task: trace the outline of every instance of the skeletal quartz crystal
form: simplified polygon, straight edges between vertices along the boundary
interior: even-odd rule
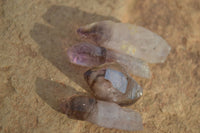
[[[139,130],[143,130],[142,119],[139,113],[130,109],[123,108],[118,105],[114,103],[97,100],[91,97],[87,96],[80,96],[76,95],[78,96],[73,96],[67,100],[62,103],[62,111],[70,118],[75,119],[88,121],[95,124],[108,128],[113,128],[127,130],[132,131]]]
[[[149,63],[161,63],[165,61],[167,56],[169,53],[171,48],[170,47],[167,43],[166,41],[156,34],[145,28],[138,26],[130,24],[121,23],[117,23],[110,21],[102,21],[100,22],[96,22],[79,28],[77,31],[80,36],[87,39],[88,40],[93,42],[97,45],[111,50],[141,59]]]
[[[132,104],[138,100],[142,95],[143,91],[142,87],[132,78],[124,73],[122,72],[124,71],[119,69],[121,68],[116,66],[110,65],[104,65],[88,70],[84,75],[85,79],[89,86],[93,95],[97,98],[101,100],[112,102],[122,105],[127,105]]]
[[[71,47],[67,50],[67,54],[71,63],[83,66],[92,67],[108,63],[115,62],[121,65],[125,70],[127,74],[130,74],[142,77],[149,78],[151,74],[150,75],[150,71],[148,65],[143,61],[134,57],[110,50],[104,49],[106,48],[96,46],[89,43],[81,43]]]

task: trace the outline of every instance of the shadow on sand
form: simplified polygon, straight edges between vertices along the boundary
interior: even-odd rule
[[[62,112],[61,107],[62,102],[68,98],[74,95],[87,95],[86,93],[78,92],[73,88],[69,86],[52,81],[46,79],[38,78],[36,80],[36,93],[49,105],[54,109],[57,111]]]

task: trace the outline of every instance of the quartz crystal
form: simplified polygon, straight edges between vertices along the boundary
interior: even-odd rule
[[[125,69],[127,74],[148,78],[151,76],[149,68],[147,64],[143,61],[134,57],[129,56],[121,53],[112,51],[113,50],[108,50],[104,48],[93,45],[89,43],[81,43],[71,47],[67,50],[67,54],[71,63],[83,66],[92,67],[100,65],[106,63],[115,62],[121,65]]]
[[[134,79],[122,72],[124,70],[118,70],[120,69],[115,67],[104,65],[102,66],[96,67],[89,70],[84,74],[85,79],[89,86],[93,95],[97,98],[101,100],[112,102],[122,105],[128,105],[133,103],[137,101],[142,95],[143,90],[142,88]]]
[[[96,45],[118,52],[141,59],[149,63],[161,63],[165,61],[169,53],[171,48],[164,39],[163,39],[158,35],[145,28],[138,26],[130,24],[121,23],[117,23],[110,21],[103,21],[99,22],[96,22],[79,28],[77,31],[79,35],[89,41],[93,41]]]
[[[71,47],[67,50],[67,54],[71,63],[83,66],[91,67],[93,66],[97,66],[102,64],[105,63],[106,57],[105,59],[106,54],[106,50],[103,48],[88,44],[89,43],[81,43],[77,45],[75,45]]]
[[[126,91],[127,86],[128,82],[127,84],[127,79],[125,75],[118,71],[114,70],[108,68],[107,70],[106,68],[105,75],[105,79],[110,81],[115,89],[116,87],[120,92],[125,93]]]
[[[81,120],[85,120],[103,127],[121,129],[130,131],[141,130],[143,129],[142,120],[142,119],[139,113],[130,109],[125,109],[114,103],[97,100],[91,97],[85,96],[78,96],[78,95],[70,98],[62,103],[62,107],[63,113],[65,113],[69,118]]]

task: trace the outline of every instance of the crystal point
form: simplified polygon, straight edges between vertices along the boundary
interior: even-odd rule
[[[71,63],[83,66],[88,66],[88,67],[101,65],[101,64],[105,63],[105,59],[104,57],[105,51],[104,53],[105,49],[104,48],[93,46],[95,45],[91,45],[87,43],[81,43],[77,45],[75,45],[71,47],[67,50],[67,54]]]
[[[88,40],[92,41],[99,46],[109,49],[138,58],[150,63],[163,63],[166,59],[169,53],[171,48],[163,38],[147,29],[142,27],[130,24],[121,23],[117,23],[110,21],[99,21],[101,22],[96,22],[79,28],[78,35],[83,36]]]
[[[103,127],[119,129],[131,131],[141,130],[143,129],[142,120],[142,119],[139,113],[130,109],[125,109],[114,103],[107,102],[98,100],[95,100],[94,98],[87,96],[79,96],[77,95],[72,97],[67,100],[62,104],[63,108],[63,113],[64,113],[70,118],[75,119],[88,121]]]
[[[139,59],[123,54],[109,50],[107,50],[104,48],[100,47],[87,43],[82,43],[73,46],[67,50],[67,54],[71,63],[83,66],[92,67],[100,65],[106,63],[115,62],[119,64],[123,67],[124,67],[127,72],[127,73],[142,77],[149,78],[150,78],[151,75],[150,72],[148,65],[143,61]]]

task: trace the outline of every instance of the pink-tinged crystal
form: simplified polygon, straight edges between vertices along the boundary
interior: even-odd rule
[[[123,108],[118,105],[114,103],[107,102],[94,99],[94,98],[86,96],[74,96],[63,102],[62,106],[63,112],[64,113],[70,118],[75,119],[88,121],[103,127],[119,129],[131,131],[141,130],[143,129],[142,120],[142,119],[139,113],[130,109]]]
[[[165,61],[169,53],[171,48],[163,38],[147,29],[139,26],[129,24],[121,23],[117,23],[110,21],[100,21],[102,22],[97,22],[81,27],[77,30],[78,34],[85,39],[93,42],[99,46],[131,56],[142,59],[143,60],[150,63],[161,63]]]
[[[134,57],[133,57],[123,54],[109,50],[107,50],[104,48],[100,47],[87,43],[82,43],[73,46],[67,50],[67,54],[69,58],[71,63],[83,66],[91,67],[100,65],[106,63],[115,62],[119,64],[125,69],[128,74],[130,74],[142,77],[148,78],[151,76],[149,68],[147,64],[143,61]]]
[[[101,64],[105,63],[105,49],[100,47],[97,47],[93,45],[91,45],[87,43],[83,43],[73,46],[67,50],[67,54],[69,58],[71,63],[83,66],[91,67],[92,66],[97,66]]]

